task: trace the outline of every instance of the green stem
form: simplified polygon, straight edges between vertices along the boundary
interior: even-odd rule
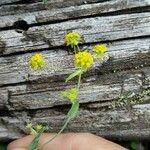
[[[77,49],[79,53],[80,51],[80,49],[78,45],[77,44]]]
[[[56,134],[49,140],[46,142],[40,147],[37,149],[41,149],[42,148],[53,140],[63,132],[63,131],[66,127],[70,120],[70,118],[67,118],[67,119],[60,131]]]
[[[76,49],[74,45],[73,48],[73,49],[76,55]]]
[[[78,92],[79,91],[81,82],[82,71],[79,75],[77,87]]]
[[[64,130],[71,119],[71,117],[68,117],[65,123],[59,132],[55,135],[49,140],[46,142],[40,147],[38,149],[42,148],[53,140],[62,133],[63,129]],[[79,92],[81,81],[82,71],[79,75],[77,86],[77,88],[78,92]]]

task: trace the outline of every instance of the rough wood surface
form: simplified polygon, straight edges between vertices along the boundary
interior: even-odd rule
[[[67,51],[62,49],[59,49],[55,50],[51,50],[42,52],[46,59],[48,63],[48,68],[42,71],[34,71],[29,69],[29,62],[28,64],[30,57],[34,54],[30,53],[22,55],[17,55],[6,57],[1,57],[0,60],[1,65],[0,68],[0,85],[2,85],[14,83],[31,81],[37,79],[44,77],[58,78],[60,75],[62,79],[64,75],[69,74],[73,69],[74,68],[73,61],[73,57],[72,55],[68,55]],[[146,66],[150,65],[150,53],[149,48],[150,44],[150,40],[149,38],[147,39],[128,40],[109,43],[109,60],[105,63],[103,64],[103,68],[102,72],[109,72],[113,70],[124,70],[132,68],[134,68],[141,65]],[[93,46],[88,47],[90,50]],[[96,64],[95,66],[99,65],[100,64]],[[85,48],[87,47],[86,45]]]
[[[94,4],[82,3],[84,2],[77,0],[76,0],[68,2],[56,1],[49,2],[48,4],[40,6],[42,5],[38,3],[30,4],[26,5],[26,4],[15,5],[11,6],[7,5],[0,7],[0,20],[2,20],[0,23],[0,28],[12,26],[14,22],[20,20],[22,17],[29,24],[36,24],[46,22],[52,22],[61,20],[72,19],[94,15],[99,15],[105,13],[113,12],[121,10],[129,9],[134,8],[143,7],[149,6],[150,3],[146,0],[135,1],[131,0],[114,0],[108,1],[101,3],[92,3]]]
[[[65,0],[51,0],[45,5],[39,0],[32,0],[27,5],[27,2],[18,0],[1,0],[0,3],[0,141],[6,141],[20,137],[26,133],[25,127],[25,123],[32,120],[35,123],[43,123],[49,126],[51,132],[56,132],[62,125],[70,105],[60,95],[61,91],[75,85],[75,80],[65,85],[64,80],[74,69],[73,64],[73,55],[68,53],[63,40],[66,33],[72,31],[78,32],[82,35],[84,40],[81,47],[91,49],[95,43],[107,43],[109,50],[107,62],[96,62],[89,72],[83,76],[81,90],[79,94],[80,100],[80,109],[78,117],[70,123],[66,131],[81,132],[90,132],[113,139],[122,139],[127,140],[135,138],[146,139],[150,139],[150,96],[149,92],[150,88],[150,0],[88,0],[84,1],[78,0],[71,1]],[[44,56],[48,64],[46,69],[39,71],[34,71],[30,69],[28,64],[30,57],[36,52],[41,52]],[[30,27],[28,31],[22,33],[18,33],[14,30],[13,23],[19,20],[24,20],[28,23]],[[129,96],[118,104],[121,97]],[[136,99],[136,103],[132,98]]]
[[[59,23],[34,27],[30,29],[25,33],[23,34],[17,33],[17,32],[13,30],[9,30],[0,32],[0,39],[3,44],[2,45],[2,54],[8,54],[23,51],[29,51],[37,49],[54,47],[58,46],[62,46],[64,43],[64,37],[66,33],[70,31],[74,31],[79,33],[83,36],[84,42],[84,43],[101,42],[99,41],[115,40],[134,37],[144,36],[148,36],[150,33],[150,13],[137,13],[139,14],[123,15],[107,17],[97,17],[85,19],[81,19]]]

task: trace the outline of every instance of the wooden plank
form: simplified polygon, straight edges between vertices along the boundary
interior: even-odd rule
[[[150,33],[150,13],[138,13],[140,14],[121,15],[117,16],[105,17],[99,17],[69,21],[61,23],[54,24],[43,26],[30,28],[25,35],[21,34],[13,30],[5,31],[1,31],[0,34],[1,43],[2,43],[0,50],[1,48],[3,50],[3,54],[8,54],[23,51],[23,52],[37,49],[54,47],[56,46],[60,46],[64,45],[64,36],[65,36],[67,32],[74,31],[79,33],[83,36],[84,42],[82,43],[101,42],[99,41],[115,40],[133,37],[142,36],[148,36]]]
[[[17,14],[22,14],[27,12],[31,12],[45,10],[52,11],[61,9],[63,11],[62,7],[63,8],[69,7],[74,9],[75,8],[82,8],[90,6],[92,7],[97,6],[99,5],[102,10],[101,11],[102,13],[105,9],[106,12],[124,9],[133,8],[138,7],[149,6],[150,4],[148,0],[110,0],[88,0],[84,1],[78,0],[71,1],[61,0],[51,0],[47,1],[47,3],[45,6],[42,2],[42,0],[36,0],[36,3],[28,3],[27,1],[28,4],[7,5],[1,6],[0,11],[0,16],[12,15]],[[16,2],[20,0],[10,0]],[[108,10],[107,11],[105,7],[107,7]],[[0,4],[0,6],[2,2],[1,0]],[[100,11],[96,10],[94,10],[98,12]],[[116,8],[114,7],[115,5],[116,7]],[[113,8],[112,9],[112,10],[109,9]],[[6,0],[4,1],[6,2]],[[9,0],[8,1],[7,2],[8,3]],[[103,9],[102,7],[103,5]],[[89,9],[91,9],[90,7]],[[94,5],[95,4],[97,5]],[[81,6],[83,7],[80,7]]]
[[[19,6],[19,2],[21,4],[28,4],[36,2],[42,2],[42,0],[28,0],[30,1],[24,0],[1,0],[0,2],[0,6],[7,5],[13,5],[14,3],[14,5],[18,4]],[[54,0],[49,0],[52,1]]]
[[[81,90],[79,94],[80,108],[77,118],[70,124],[66,131],[81,132],[91,132],[108,138],[128,140],[133,138],[150,139],[149,129],[150,131],[150,94],[146,94],[150,89],[150,14],[148,11],[150,4],[150,0],[88,0],[84,1],[78,0],[71,1],[61,0],[49,0],[47,5],[43,5],[39,0],[26,5],[22,4],[11,5],[18,0],[0,0],[0,29],[0,86],[0,141],[22,137],[26,132],[25,123],[31,121],[35,123],[43,123],[50,126],[50,132],[57,132],[62,125],[69,107],[69,102],[64,100],[60,95],[60,92],[75,85],[75,80],[65,85],[64,78],[74,70],[73,55],[69,55],[64,46],[64,37],[67,32],[74,31],[84,36],[83,48],[92,50],[93,43],[106,42],[109,48],[109,59],[105,62],[96,62],[89,72],[82,78],[82,83]],[[34,51],[42,51],[43,54],[49,65],[43,71],[34,71],[30,69],[28,62]],[[32,26],[27,32],[19,33],[13,30],[8,29],[15,21],[23,19]],[[135,12],[141,8],[141,12],[136,14]],[[129,99],[133,96],[135,101]],[[115,17],[114,14],[120,12]],[[121,99],[122,96],[127,99]],[[130,13],[134,10],[134,14]],[[144,13],[146,9],[147,13]]]
[[[1,20],[0,24],[0,28],[12,26],[14,22],[20,20],[21,18],[26,21],[27,21],[28,24],[32,24],[39,23],[55,21],[70,19],[75,18],[86,16],[96,15],[108,12],[112,12],[120,10],[129,9],[139,7],[150,6],[150,3],[147,2],[147,0],[134,1],[133,3],[133,0],[122,0],[108,1],[101,3],[87,4],[83,4],[80,0],[80,5],[78,1],[79,0],[73,2],[79,5],[72,6],[74,5],[67,6],[70,4],[63,6],[61,7],[59,4],[59,8],[52,8],[58,3],[50,4],[46,5],[46,7],[40,3],[31,4],[25,5],[18,5],[4,6],[0,8],[0,20]],[[61,1],[57,2],[60,3],[60,2]],[[62,1],[61,4],[62,6]]]
[[[75,119],[71,122],[66,130],[68,132],[89,132],[109,138],[113,139],[126,140],[138,138],[143,139],[147,139],[147,141],[150,137],[149,133],[150,127],[149,120],[150,122],[150,105],[144,104],[142,105],[135,105],[128,110],[122,109],[124,110],[105,110],[97,108],[98,109],[89,109],[84,106],[82,107],[81,105],[77,118]],[[65,114],[66,114],[69,107],[63,107],[63,109],[59,108],[57,108],[44,110],[39,110],[33,111],[29,113],[23,112],[25,113],[18,113],[13,112],[14,116],[15,117],[0,117],[0,121],[3,120],[3,127],[1,123],[0,126],[0,141],[5,140],[17,138],[23,136],[22,134],[27,132],[25,128],[25,123],[31,120],[35,123],[43,123],[49,126],[49,131],[52,132],[58,132],[63,123],[65,118]]]
[[[9,3],[18,2],[20,0],[1,0],[0,3],[0,5],[9,4]]]
[[[48,63],[48,65],[46,69],[38,71],[32,70],[29,67],[29,63],[28,63],[30,58],[33,54],[16,55],[7,57],[1,57],[0,60],[0,85],[10,84],[35,80],[42,78],[48,78],[52,80],[60,79],[64,79],[64,76],[70,73],[74,70],[73,57],[72,55],[68,55],[67,51],[66,51],[62,49],[57,49],[57,51],[53,50],[46,51],[42,53]],[[133,68],[137,67],[141,65],[145,66],[149,66],[150,62],[150,50],[149,48],[150,44],[150,40],[149,38],[147,39],[128,40],[109,43],[109,60],[105,63],[103,65],[103,69],[104,70],[100,71],[104,73],[111,72],[114,70],[121,70]],[[96,63],[93,69],[101,70],[101,63]],[[92,45],[87,48],[92,49]],[[87,47],[88,46],[83,47],[86,49]]]
[[[100,107],[107,106],[107,107],[112,105],[112,101],[114,101],[120,97],[120,96],[125,95],[129,93],[131,95],[134,93],[138,93],[142,90],[150,88],[150,68],[142,68],[142,69],[134,71],[124,71],[116,73],[106,74],[101,76],[97,76],[97,75],[86,78],[83,79],[83,83],[81,87],[81,90],[79,94],[80,99],[79,100],[81,104],[84,103],[89,103],[100,102],[99,108]],[[16,86],[9,86],[5,88],[1,88],[0,91],[2,95],[4,95],[6,90],[8,90],[10,94],[8,99],[5,104],[5,108],[6,107],[11,110],[19,110],[49,108],[56,106],[58,106],[68,104],[68,102],[63,99],[61,95],[61,91],[62,91],[69,88],[74,86],[74,82],[73,82],[69,85],[67,85],[63,82],[48,81],[49,79],[47,81],[43,82],[38,82]],[[148,102],[146,97],[146,99],[142,102]],[[97,103],[95,107],[98,107]]]

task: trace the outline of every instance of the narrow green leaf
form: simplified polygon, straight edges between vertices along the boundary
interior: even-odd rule
[[[138,143],[137,141],[132,141],[130,145],[130,147],[134,150],[136,150]]]
[[[35,137],[31,143],[28,148],[28,150],[37,150],[39,141],[41,136],[45,130],[45,128],[42,128],[39,132]]]
[[[7,150],[7,145],[3,143],[0,143],[0,150]]]
[[[67,115],[68,117],[68,118],[72,119],[76,117],[79,107],[79,102],[77,100],[76,102],[72,104],[72,106]]]
[[[70,75],[69,76],[66,80],[65,82],[67,82],[73,78],[79,75],[82,71],[83,70],[78,70],[76,71]]]

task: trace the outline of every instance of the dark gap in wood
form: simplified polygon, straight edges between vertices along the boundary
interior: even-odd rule
[[[2,27],[1,26],[0,31],[2,31],[12,30],[14,28],[12,26],[8,26],[6,27]]]
[[[23,82],[16,83],[4,84],[0,85],[0,88],[3,88],[9,86],[14,86],[27,84],[31,81],[25,81]]]
[[[25,108],[20,110],[13,110],[11,113],[13,117],[13,112],[21,112],[25,111],[28,112],[29,116],[31,115],[29,114],[34,114],[38,111],[41,110],[39,111],[44,110],[54,110],[62,112],[67,113],[67,112],[69,109],[71,105],[71,103],[67,103],[69,104],[63,104],[57,105],[50,107],[46,106],[48,107],[40,108],[29,109]],[[102,100],[104,101],[100,101],[90,102],[80,103],[80,108],[85,109],[92,109],[90,110],[95,109],[95,110],[100,108],[94,108],[90,107],[90,108],[86,106],[86,105],[90,104],[88,105],[93,104],[100,103],[102,104],[108,102],[113,102],[113,100],[108,100],[110,101],[106,100]],[[108,106],[101,106],[101,108],[108,108]],[[3,111],[4,113],[4,110]]]
[[[20,0],[17,2],[9,3],[14,5],[15,3],[15,5],[20,4],[27,4],[36,3],[38,1],[36,0]],[[41,1],[42,3],[42,0]]]
[[[30,109],[24,108],[20,110],[16,110],[14,111],[18,111],[16,112],[20,111],[18,112],[27,111],[29,116],[31,116],[31,113],[34,114],[38,111],[41,110],[39,111],[44,110],[54,110],[64,113],[62,112],[66,113],[67,113],[67,112],[69,109],[71,105],[71,103],[69,104],[70,103],[66,104],[63,104],[57,105],[50,107],[46,106],[48,107],[40,108]],[[81,104],[80,105],[81,107]]]
[[[78,17],[73,17],[66,19],[58,20],[54,20],[45,22],[37,23],[29,24],[29,27],[33,27],[45,25],[55,24],[64,22],[71,21],[79,19],[84,19],[97,17],[101,17],[114,16],[128,14],[133,14],[137,13],[150,12],[150,6],[146,6],[142,7],[138,7],[125,9],[111,12],[107,12],[99,14],[91,15],[82,16]],[[4,27],[0,28],[1,31],[10,30],[11,30],[15,28],[12,26],[8,26],[10,27]]]
[[[9,118],[12,114],[10,110],[0,110],[0,117],[7,116],[9,116]]]
[[[90,4],[97,3],[101,3],[111,1],[113,0],[91,0],[93,1],[89,0],[82,0],[84,4]]]
[[[37,0],[18,0],[17,2],[13,2],[1,4],[0,7],[3,6],[7,5],[11,5],[24,4],[28,4],[37,3]],[[42,3],[42,0],[41,1]],[[38,0],[38,2],[39,2],[39,1]]]

